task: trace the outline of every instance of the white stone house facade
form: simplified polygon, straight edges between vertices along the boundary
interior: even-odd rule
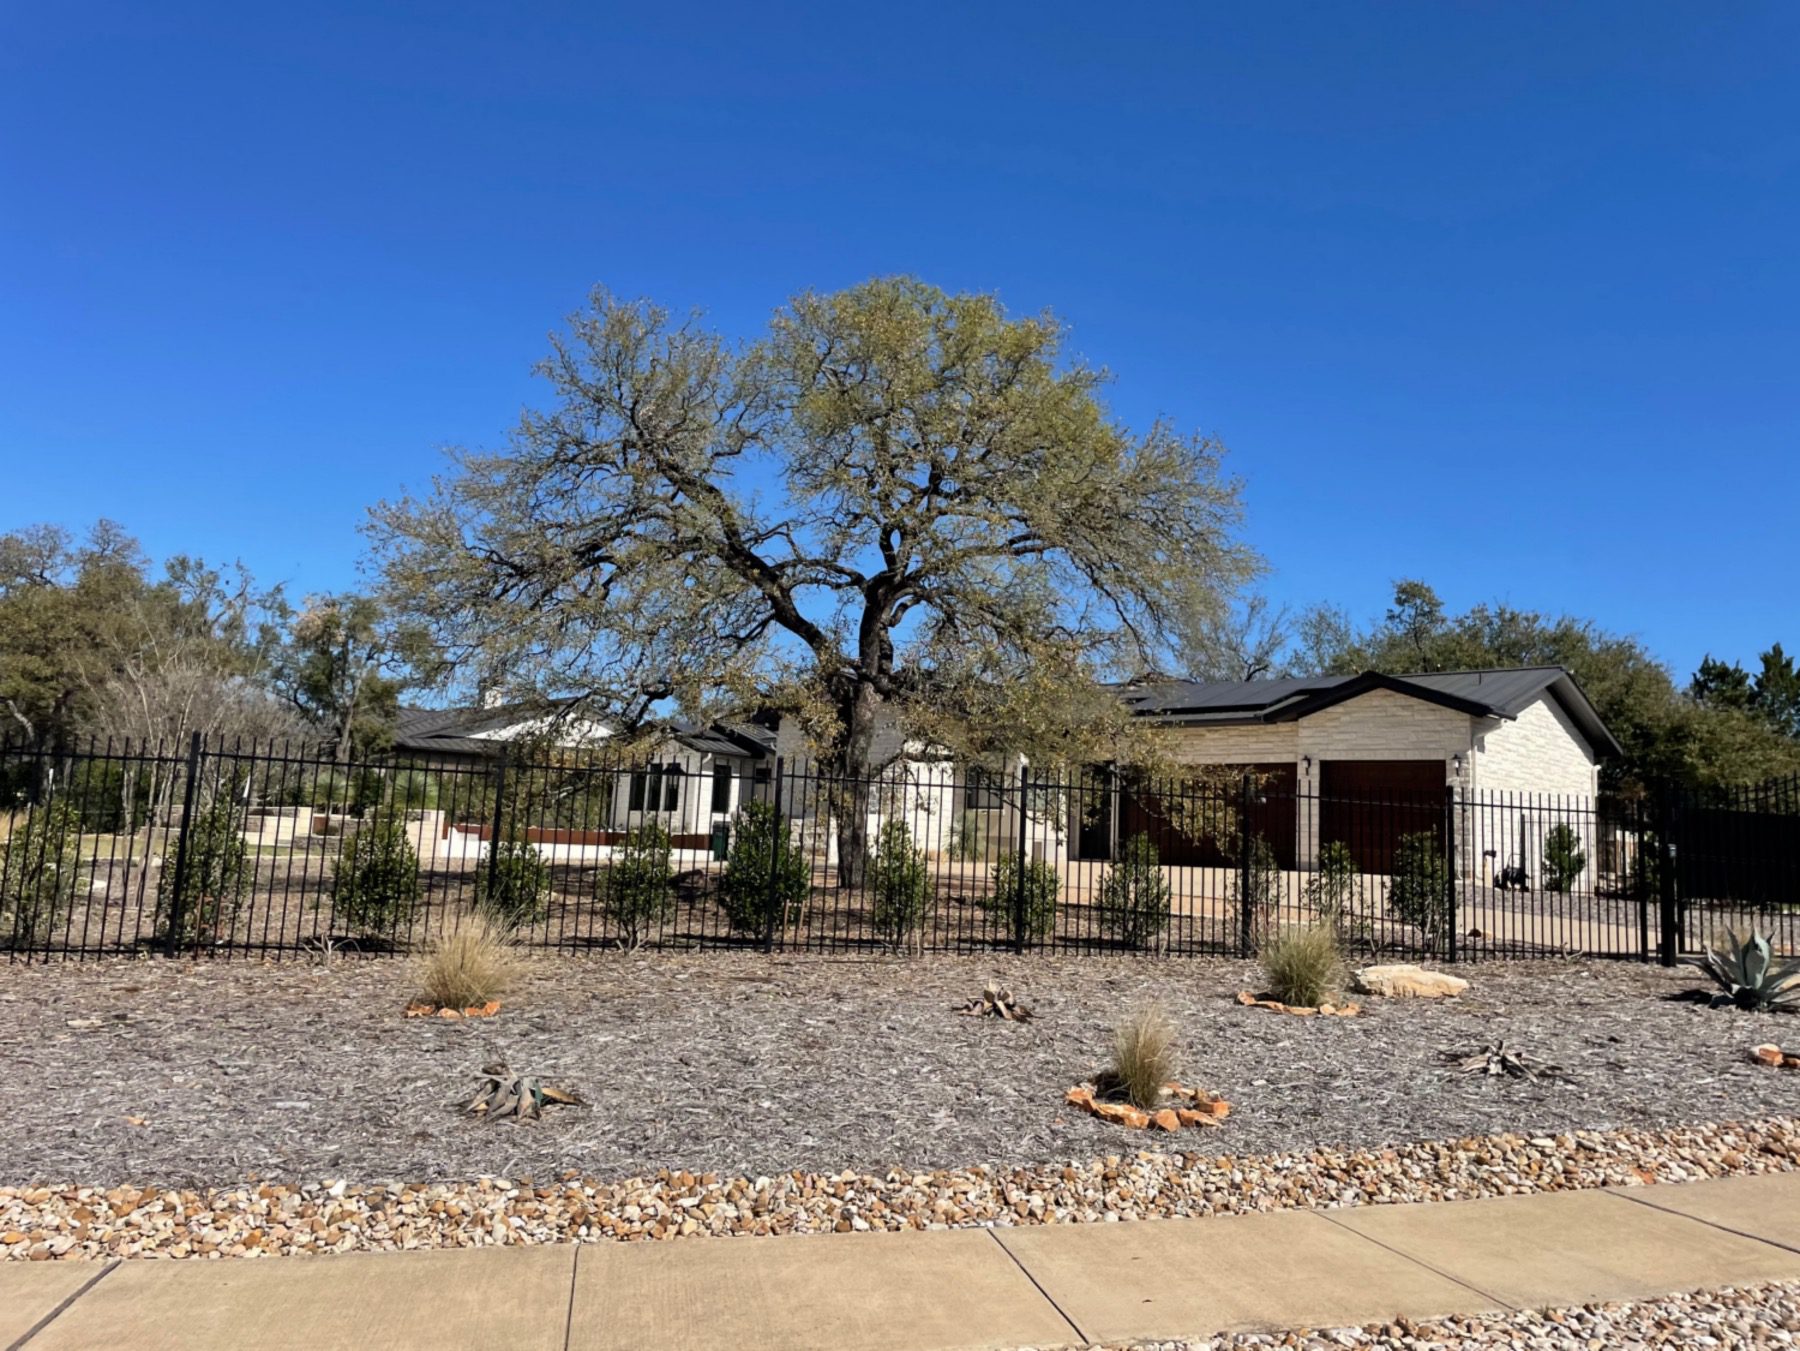
[[[1267,801],[1257,820],[1269,827],[1283,869],[1311,870],[1324,842],[1345,841],[1370,871],[1384,871],[1399,835],[1442,825],[1444,811],[1456,811],[1458,875],[1490,883],[1512,866],[1538,873],[1549,832],[1565,825],[1589,859],[1598,859],[1596,805],[1601,760],[1619,749],[1590,702],[1563,668],[1543,667],[1401,676],[1324,677],[1227,683],[1164,681],[1124,687],[1120,696],[1169,735],[1174,761],[1250,773]],[[889,727],[877,753],[899,791],[883,794],[871,813],[870,836],[897,810],[926,851],[946,854],[959,833],[979,825],[985,848],[1016,849],[1022,823],[1029,855],[1069,865],[1112,858],[1122,840],[1139,830],[1157,831],[1154,807],[1126,788],[1128,770],[1082,770],[1078,788],[1055,800],[1028,794],[1021,814],[1015,763],[996,776],[927,756]],[[799,733],[784,722],[776,739],[790,793],[804,799],[811,772]],[[1187,853],[1165,824],[1159,846],[1167,863],[1217,864],[1223,860],[1202,845]],[[789,801],[793,817],[809,817],[805,801]]]

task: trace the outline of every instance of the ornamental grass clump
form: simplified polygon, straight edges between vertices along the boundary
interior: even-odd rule
[[[509,990],[517,978],[519,963],[511,932],[504,920],[483,910],[468,915],[454,931],[432,937],[413,964],[413,976],[423,1000],[440,1008],[459,1010],[488,1004]]]
[[[1135,1107],[1148,1111],[1158,1107],[1165,1085],[1174,1081],[1177,1070],[1175,1025],[1159,1007],[1152,1006],[1138,1012],[1114,1031],[1112,1062],[1098,1086],[1108,1094],[1121,1096]]]
[[[1270,996],[1281,1003],[1300,1008],[1315,1008],[1327,1002],[1337,986],[1341,973],[1341,958],[1335,934],[1329,926],[1288,929],[1265,944],[1260,954]]]

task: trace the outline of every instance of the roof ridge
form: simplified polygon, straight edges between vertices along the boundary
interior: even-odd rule
[[[1439,675],[1469,675],[1517,673],[1535,671],[1560,671],[1568,675],[1568,668],[1557,663],[1536,663],[1522,666],[1460,668],[1437,671],[1407,672],[1394,673],[1394,678],[1407,679]]]

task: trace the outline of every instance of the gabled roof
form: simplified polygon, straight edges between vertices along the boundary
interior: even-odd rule
[[[561,700],[547,704],[537,703],[434,709],[402,706],[396,713],[393,740],[394,749],[414,753],[496,755],[508,739],[497,734],[538,721],[568,706],[573,701]]]
[[[1566,670],[1558,666],[1392,675],[1376,673],[1227,682],[1156,680],[1129,687],[1121,695],[1135,714],[1183,725],[1290,722],[1372,691],[1385,690],[1476,716],[1512,719],[1541,694],[1552,698],[1598,754],[1620,754],[1621,749],[1586,696]]]
[[[759,759],[773,752],[775,744],[775,732],[752,722],[716,722],[708,724],[676,722],[670,724],[669,731],[677,743],[702,753]]]

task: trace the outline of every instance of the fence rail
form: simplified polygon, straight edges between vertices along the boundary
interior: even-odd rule
[[[649,764],[517,754],[443,762],[399,757],[342,763],[304,747],[207,743],[196,737],[180,746],[104,742],[72,747],[0,745],[0,936],[12,962],[139,951],[278,957],[329,948],[372,953],[404,949],[455,926],[478,907],[506,916],[522,942],[566,951],[622,946],[975,952],[984,950],[1249,955],[1268,933],[1292,924],[1330,922],[1354,955],[1459,960],[1555,954],[1672,961],[1726,928],[1758,926],[1788,951],[1800,949],[1800,779],[1704,796],[1664,793],[1634,799],[1498,792],[1322,793],[1291,777],[1214,770],[1174,784],[1121,772],[987,774],[913,762],[868,779],[837,778],[808,765],[720,757],[707,764]]]

